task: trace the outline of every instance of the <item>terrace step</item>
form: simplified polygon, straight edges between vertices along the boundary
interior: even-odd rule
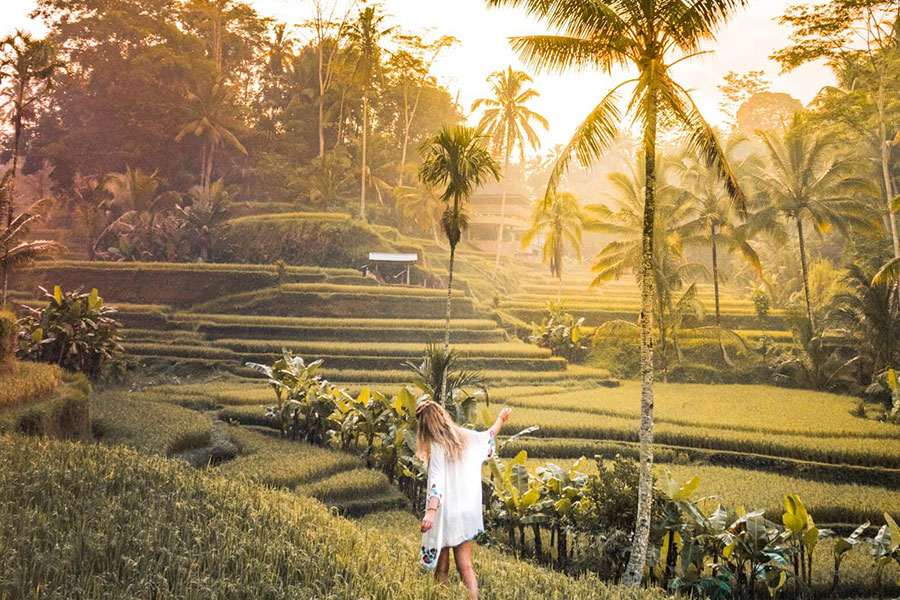
[[[427,342],[442,339],[444,333],[439,329],[427,329],[408,327],[378,328],[344,327],[342,323],[330,326],[312,327],[278,326],[273,325],[253,326],[222,324],[200,324],[196,330],[211,339],[232,338],[303,341],[390,342],[414,342],[423,345]],[[451,332],[451,343],[494,343],[508,341],[508,336],[503,329],[465,329],[453,328]]]
[[[230,362],[237,365],[253,362],[267,364],[275,361],[280,357],[280,353],[240,353],[227,348],[208,346],[179,345],[152,343],[133,343],[125,342],[123,345],[126,352],[136,357],[163,357],[176,360],[187,359]],[[564,359],[547,357],[530,358],[511,356],[465,356],[460,359],[461,364],[470,368],[485,370],[496,370],[556,372],[565,370],[567,364]],[[421,353],[390,356],[363,356],[317,353],[310,359],[321,359],[332,368],[375,371],[403,369],[406,362],[419,363],[422,359]],[[406,379],[410,378],[407,370]]]

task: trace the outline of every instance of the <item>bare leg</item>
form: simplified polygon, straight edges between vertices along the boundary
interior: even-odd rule
[[[467,541],[454,548],[454,559],[459,573],[469,593],[471,600],[477,600],[478,596],[478,586],[471,555],[472,551],[472,541]]]
[[[435,570],[435,577],[437,581],[444,585],[448,584],[449,563],[450,557],[449,548],[443,548],[440,552]]]

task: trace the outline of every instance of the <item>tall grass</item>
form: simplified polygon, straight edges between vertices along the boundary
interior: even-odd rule
[[[253,598],[261,600],[365,598],[375,600],[433,600],[460,596],[460,587],[442,588],[416,566],[418,543],[414,516],[396,512],[362,527],[332,515],[316,501],[198,472],[157,458],[141,456],[128,450],[0,436],[0,532],[0,597],[63,599],[102,598],[113,600],[144,598],[196,600],[214,598]],[[571,579],[490,550],[478,550],[475,557],[487,598],[632,600],[661,598],[660,593],[606,586],[595,578]]]
[[[63,373],[59,367],[47,364],[28,362],[16,362],[17,368],[14,372],[0,374],[0,410],[17,405],[38,401],[47,397],[57,389]]]

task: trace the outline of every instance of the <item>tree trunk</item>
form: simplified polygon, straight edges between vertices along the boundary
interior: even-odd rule
[[[444,344],[444,353],[449,355],[450,349],[451,311],[451,307],[453,274],[456,244],[450,243],[450,259],[448,269],[447,304],[446,305],[446,320]],[[441,403],[446,405],[446,372],[442,373],[441,390]]]
[[[557,304],[561,304],[561,296],[563,284],[563,281],[561,271],[558,277],[558,289]]]
[[[566,570],[568,564],[567,541],[567,535],[564,527],[559,527],[557,535],[557,550],[558,548],[557,565],[558,569],[562,571]]]
[[[721,327],[720,306],[719,280],[718,271],[717,246],[715,237],[716,233],[715,225],[711,225],[710,229],[711,237],[712,265],[713,281],[714,285],[715,313],[716,323],[717,327]]]
[[[213,156],[215,148],[215,145],[213,141],[210,141],[208,150],[206,155],[205,178],[205,185],[204,189],[208,192],[211,185],[211,179],[213,164]]]
[[[9,204],[6,216],[6,230],[10,229],[13,221],[15,205],[15,188],[19,147],[22,130],[22,121],[20,113],[16,113],[14,117],[14,145],[12,153],[12,161],[10,178],[8,192],[9,196],[8,200]],[[0,309],[5,309],[7,305],[8,294],[9,272],[9,268],[3,268],[3,278],[2,295],[0,295]],[[4,253],[4,262],[8,261],[9,246],[2,249]]]
[[[808,317],[812,333],[815,334],[815,323],[811,306],[810,294],[808,276],[808,265],[801,219],[797,218],[797,226],[803,281]]]
[[[324,78],[324,55],[323,38],[318,39],[318,50],[317,54],[318,62],[318,74],[319,94],[317,111],[318,120],[317,124],[319,149],[318,158],[322,159],[324,156],[325,145],[324,136],[324,95],[325,91]]]
[[[536,560],[539,562],[541,561],[543,556],[542,541],[541,533],[539,524],[533,522],[532,526],[534,541],[534,552]]]
[[[360,198],[360,217],[364,222],[366,219],[366,197],[367,145],[368,113],[368,94],[363,95],[363,125],[361,141],[361,170],[360,179],[361,183]]]
[[[648,550],[653,486],[653,340],[653,238],[655,219],[656,152],[657,119],[656,96],[651,92],[647,113],[644,138],[646,184],[642,239],[641,276],[641,304],[640,325],[641,335],[640,358],[641,388],[640,449],[640,471],[637,516],[630,557],[624,580],[625,585],[639,586],[642,580]]]
[[[493,275],[495,278],[499,268],[504,230],[504,225],[506,198],[507,194],[506,187],[506,181],[509,164],[509,158],[510,152],[508,140],[506,149],[503,176],[504,180],[501,195],[501,200],[500,221],[498,231],[496,254]]]

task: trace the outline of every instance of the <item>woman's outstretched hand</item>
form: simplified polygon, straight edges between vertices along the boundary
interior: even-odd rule
[[[500,412],[498,416],[498,419],[505,423],[506,421],[509,417],[512,409],[508,407],[504,407]]]

